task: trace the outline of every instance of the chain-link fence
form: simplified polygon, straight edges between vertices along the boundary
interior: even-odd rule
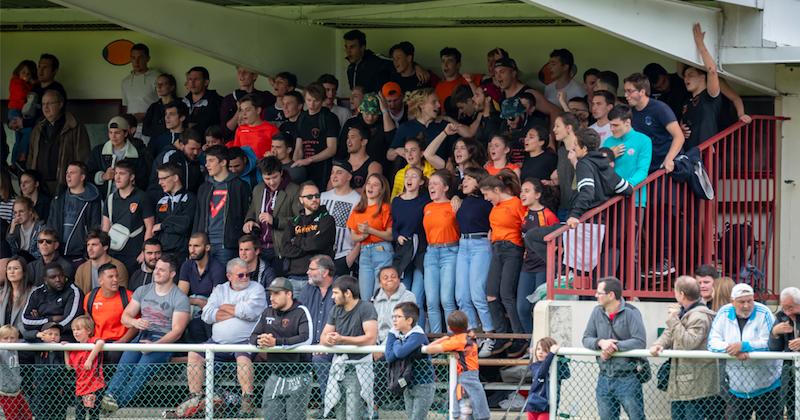
[[[220,351],[203,353],[158,352],[154,345],[144,345],[153,350],[147,353],[125,351],[119,364],[106,364],[76,371],[64,364],[63,351],[18,351],[19,357],[23,361],[35,358],[36,364],[20,364],[18,369],[0,372],[20,377],[19,393],[4,392],[6,377],[0,379],[0,417],[11,420],[24,419],[48,420],[113,418],[136,419],[173,418],[254,418],[291,420],[333,418],[351,420],[426,418],[445,419],[449,415],[450,364],[445,356],[431,363],[424,359],[415,361],[410,384],[401,389],[389,386],[390,365],[382,359],[375,360],[367,350],[376,351],[380,347],[375,346],[354,350],[351,345],[346,351],[361,351],[345,357],[339,353],[310,353],[311,349],[329,351],[333,349],[310,345],[299,364],[270,361],[285,355],[276,353],[249,353],[242,351],[249,346],[231,346],[235,352]],[[220,346],[195,345],[196,350]]]
[[[749,360],[738,360],[706,352],[663,352],[664,356],[683,356],[679,358],[653,358],[645,351],[628,352],[640,358],[613,358],[613,363],[601,362],[595,358],[593,352],[583,349],[564,348],[559,351],[560,363],[551,365],[551,378],[558,372],[558,380],[550,382],[551,418],[588,419],[696,419],[771,420],[796,419],[795,414],[800,412],[800,402],[796,398],[796,381],[800,380],[800,364],[796,365],[792,357],[800,357],[797,353],[752,353]]]

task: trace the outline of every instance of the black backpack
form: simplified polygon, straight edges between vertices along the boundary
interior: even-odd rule
[[[414,376],[414,363],[417,357],[412,356],[405,358],[396,360],[388,364],[388,389],[390,393],[396,396],[402,396],[405,389],[411,386]]]
[[[88,315],[92,317],[93,308],[93,304],[97,294],[101,288],[97,287],[91,291],[88,297],[87,304],[86,306]],[[124,286],[119,286],[118,290],[122,304],[123,310],[128,306],[129,300],[127,294],[127,290]]]

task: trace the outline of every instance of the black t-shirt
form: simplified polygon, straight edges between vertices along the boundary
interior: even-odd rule
[[[548,180],[553,172],[557,167],[558,158],[556,154],[546,149],[544,152],[534,157],[529,156],[524,159],[521,170],[520,176],[521,182],[529,178],[534,178],[542,180]]]
[[[684,150],[688,150],[698,145],[716,134],[719,130],[719,117],[722,110],[722,104],[721,93],[715,97],[711,97],[707,90],[703,90],[701,93],[691,98],[684,104],[683,111],[683,123],[689,126],[691,133],[684,146]]]
[[[667,92],[653,91],[650,97],[653,99],[657,99],[667,104],[673,111],[676,117],[681,117],[684,104],[691,98],[691,94],[687,91],[684,80],[676,73],[668,74],[670,88]]]
[[[430,79],[426,82],[420,82],[415,73],[410,76],[403,76],[396,72],[393,72],[390,77],[390,81],[396,82],[401,88],[404,93],[419,89],[424,88],[432,87]]]
[[[351,183],[351,187],[355,189],[363,187],[366,181],[368,175],[368,171],[369,165],[374,161],[370,156],[358,169],[354,168],[352,174]]]
[[[342,336],[353,337],[361,336],[365,334],[362,324],[367,321],[373,320],[377,321],[377,312],[372,304],[363,300],[359,300],[355,307],[350,311],[345,311],[343,306],[335,305],[331,310],[327,323],[335,327],[335,331]],[[347,354],[352,359],[361,358],[365,356],[364,354]]]
[[[297,121],[293,122],[289,120],[285,120],[280,124],[279,128],[280,132],[287,136],[287,137],[293,141],[297,138]],[[294,147],[294,142],[289,146]]]
[[[307,111],[303,111],[297,121],[297,137],[302,139],[302,155],[304,159],[315,155],[323,151],[327,146],[327,138],[337,138],[340,130],[340,125],[337,117],[331,112],[324,107],[322,110],[314,115],[310,115]],[[330,170],[330,158],[322,162],[317,162],[307,166],[308,178],[316,183],[321,190],[325,190]]]
[[[136,187],[131,194],[124,198],[120,196],[119,191],[113,193],[112,197],[113,201],[112,208],[113,214],[109,217],[109,204],[108,200],[104,203],[103,210],[103,215],[109,218],[112,224],[120,224],[128,228],[131,233],[140,228],[144,228],[144,219],[155,216],[150,202],[145,193]],[[111,251],[119,255],[138,255],[141,251],[143,247],[144,237],[144,230],[136,236],[129,238],[124,248],[119,251]]]

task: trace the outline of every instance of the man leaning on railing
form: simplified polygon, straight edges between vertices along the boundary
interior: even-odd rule
[[[780,292],[780,309],[776,315],[776,320],[771,332],[768,343],[769,351],[790,352],[800,352],[800,323],[798,323],[798,314],[800,314],[800,289],[793,287],[788,287]],[[784,397],[788,420],[795,420],[795,400],[796,396],[795,381],[795,369],[791,359],[783,362],[782,393]]]
[[[754,292],[750,285],[742,283],[735,285],[731,294],[732,303],[721,307],[713,322],[708,340],[708,350],[714,352],[724,352],[739,360],[726,360],[725,369],[729,382],[728,410],[733,419],[749,419],[754,411],[758,419],[781,419],[780,413],[783,405],[779,403],[780,389],[781,362],[777,360],[749,360],[749,352],[768,350],[768,340],[775,318],[766,306],[754,301]]]
[[[714,413],[724,413],[723,406],[712,406],[713,401],[724,404],[721,400],[714,398],[720,392],[716,359],[670,359],[670,372],[668,386],[668,393],[671,404],[671,419],[676,420],[703,418]],[[650,349],[650,353],[655,357],[665,349],[682,350],[706,350],[708,335],[715,313],[706,307],[701,299],[699,284],[693,277],[682,276],[676,279],[674,292],[677,304],[670,305],[667,311],[666,322],[667,327]]]

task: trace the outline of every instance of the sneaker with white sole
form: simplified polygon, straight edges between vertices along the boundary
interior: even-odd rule
[[[103,396],[100,405],[102,410],[109,413],[115,413],[119,408],[119,406],[112,394],[107,394]]]
[[[676,272],[676,267],[667,260],[664,260],[661,264],[656,267],[648,272],[648,275],[653,276],[666,276],[672,274]]]
[[[496,341],[493,339],[487,338],[483,339],[480,345],[478,355],[479,358],[487,358],[492,356]]]

